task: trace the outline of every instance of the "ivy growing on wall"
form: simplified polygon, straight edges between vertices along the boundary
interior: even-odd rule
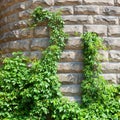
[[[87,108],[86,117],[84,118],[91,120],[119,120],[120,118],[120,85],[113,85],[108,83],[101,75],[102,72],[100,63],[100,59],[99,50],[105,48],[103,44],[103,39],[102,39],[95,33],[88,32],[84,34],[81,37],[83,41],[83,47],[84,65],[84,80],[81,85],[82,93],[82,106]]]
[[[62,97],[60,90],[60,83],[57,76],[57,63],[63,50],[65,46],[65,42],[67,38],[67,34],[63,32],[64,23],[59,13],[54,13],[47,10],[43,10],[41,7],[37,7],[32,14],[32,26],[35,27],[40,23],[47,23],[47,27],[49,28],[50,38],[50,46],[44,51],[41,59],[32,61],[28,58],[24,56],[20,53],[13,53],[13,58],[6,58],[2,61],[3,65],[0,69],[0,120],[120,120],[120,86],[116,86],[110,85],[100,76],[101,72],[101,68],[99,63],[98,54],[98,49],[102,48],[102,39],[94,33],[86,33],[82,35],[83,43],[84,67],[84,76],[85,80],[83,80],[81,85],[82,91],[82,101],[81,105],[74,102],[70,102],[70,101]]]

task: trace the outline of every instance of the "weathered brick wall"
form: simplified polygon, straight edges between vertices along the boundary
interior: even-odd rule
[[[63,18],[65,22],[65,27],[64,29],[70,36],[67,43],[66,48],[63,53],[60,61],[58,67],[58,74],[62,84],[61,90],[65,96],[69,97],[71,100],[75,100],[80,101],[80,88],[79,84],[83,78],[82,75],[83,61],[81,49],[81,43],[80,34],[87,31],[91,31],[96,32],[102,37],[103,37],[109,49],[106,51],[101,51],[102,56],[103,54],[104,59],[102,63],[104,75],[106,79],[112,82],[116,83],[120,83],[120,0],[0,0],[0,49],[3,56],[9,55],[12,51],[23,51],[27,55],[29,55],[32,59],[36,56],[40,58],[41,57],[41,53],[39,50],[45,49],[48,45],[49,35],[46,26],[39,26],[33,30],[27,29],[28,25],[28,20],[33,9],[34,8],[40,5],[47,9],[54,11],[61,10],[62,12]],[[77,32],[78,34],[74,34]]]

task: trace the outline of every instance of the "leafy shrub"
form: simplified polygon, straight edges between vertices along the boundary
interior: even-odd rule
[[[13,57],[9,58],[6,58],[2,61],[3,65],[0,69],[0,120],[120,120],[120,86],[109,85],[100,75],[101,74],[101,70],[98,57],[98,51],[102,46],[102,39],[94,33],[86,33],[82,35],[83,43],[84,67],[84,76],[85,80],[83,80],[81,85],[82,91],[82,104],[80,105],[74,102],[70,102],[70,101],[63,98],[60,89],[60,83],[57,76],[57,62],[60,58],[61,53],[64,48],[67,36],[63,30],[64,23],[62,19],[58,13],[54,13],[44,10],[40,6],[34,10],[32,15],[33,27],[42,22],[48,22],[47,26],[49,27],[50,31],[50,45],[43,53],[42,60],[36,60],[32,61],[28,58],[24,56],[20,53],[13,53]]]

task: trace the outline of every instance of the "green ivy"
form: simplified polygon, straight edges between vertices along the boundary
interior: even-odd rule
[[[86,33],[82,35],[83,45],[84,67],[84,78],[85,78],[82,82],[81,86],[82,90],[82,101],[81,105],[74,102],[70,102],[70,101],[62,97],[60,90],[60,84],[59,80],[57,76],[57,63],[65,46],[65,44],[67,37],[66,33],[63,32],[64,23],[59,13],[49,12],[48,10],[44,10],[40,7],[37,7],[32,14],[32,27],[34,27],[41,23],[47,23],[47,27],[49,28],[50,38],[50,46],[44,51],[41,60],[34,59],[33,61],[19,53],[13,53],[13,57],[9,58],[6,58],[2,61],[3,65],[0,69],[0,120],[120,120],[120,85],[116,86],[108,84],[106,80],[100,75],[102,73],[100,64],[99,63],[99,58],[98,49],[103,48],[103,40],[94,33]]]
[[[88,112],[87,113],[87,118],[85,119],[94,120],[119,120],[120,118],[120,85],[114,85],[110,84],[101,76],[102,72],[100,63],[100,59],[99,50],[105,48],[103,44],[103,39],[101,39],[96,33],[86,32],[88,33],[84,33],[81,37],[83,41],[83,48],[84,66],[84,79],[81,85],[82,93],[82,104],[83,108],[86,107],[87,107]]]

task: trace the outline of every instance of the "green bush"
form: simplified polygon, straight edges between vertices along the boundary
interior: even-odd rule
[[[34,61],[31,61],[26,57],[18,53],[13,53],[13,57],[11,58],[5,58],[3,62],[4,66],[0,69],[0,117],[1,120],[39,120],[37,119],[44,120],[53,120],[51,119],[59,120],[74,119],[72,120],[79,118],[80,110],[79,105],[76,103],[72,103],[66,99],[62,98],[62,96],[60,90],[60,84],[56,75],[56,73],[54,70],[55,65],[53,63],[51,66],[47,65],[49,66],[51,71],[47,70],[45,65],[44,60],[42,65],[42,62],[43,59]],[[45,53],[49,55],[49,52]],[[51,64],[50,60],[49,63]]]
[[[64,23],[61,17],[58,13],[54,13],[44,10],[40,6],[33,11],[32,17],[33,27],[42,22],[46,22],[49,29],[50,35],[50,46],[44,51],[41,59],[39,60],[36,59],[32,61],[28,58],[24,56],[20,53],[13,53],[13,57],[9,58],[5,58],[2,62],[3,64],[0,70],[0,120],[120,120],[120,85],[116,86],[108,84],[100,75],[102,73],[101,68],[99,63],[98,50],[102,48],[102,39],[94,33],[86,33],[82,35],[83,43],[84,68],[84,78],[85,78],[82,82],[81,86],[82,90],[82,103],[78,104],[74,102],[70,102],[70,101],[62,97],[60,90],[60,83],[57,76],[57,63],[64,48],[67,35],[63,32]]]

